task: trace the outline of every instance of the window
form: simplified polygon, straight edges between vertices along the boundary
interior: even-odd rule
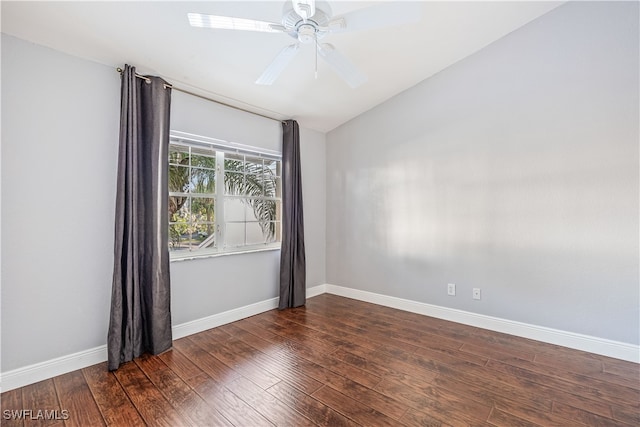
[[[178,258],[280,247],[281,233],[281,160],[278,154],[265,151],[259,151],[243,146],[172,131],[169,149],[169,248],[172,258]]]

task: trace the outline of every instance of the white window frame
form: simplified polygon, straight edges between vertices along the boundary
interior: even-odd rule
[[[210,194],[214,201],[215,211],[214,226],[216,243],[214,247],[195,250],[170,250],[170,257],[171,261],[244,253],[249,253],[268,250],[278,250],[281,246],[281,232],[282,218],[280,214],[278,231],[276,237],[277,241],[269,243],[253,244],[247,244],[235,247],[226,245],[225,240],[225,210],[224,205],[225,199],[249,198],[253,199],[257,197],[230,196],[225,194],[224,169],[224,154],[227,153],[271,160],[275,160],[281,163],[281,153],[273,150],[264,149],[242,144],[171,130],[170,135],[170,145],[179,145],[215,151],[216,155],[215,171],[216,175],[215,194]],[[273,200],[280,204],[281,213],[281,194],[276,194],[276,197],[262,197],[268,200]],[[169,193],[170,197],[179,193]]]

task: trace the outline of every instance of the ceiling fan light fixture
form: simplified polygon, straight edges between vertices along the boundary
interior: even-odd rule
[[[316,29],[313,25],[309,24],[303,24],[298,27],[297,36],[298,34],[298,39],[301,43],[306,44],[314,43],[316,40]]]

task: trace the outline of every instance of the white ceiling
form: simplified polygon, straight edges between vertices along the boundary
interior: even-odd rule
[[[365,31],[328,35],[322,42],[330,42],[368,76],[368,82],[353,90],[320,60],[318,64],[318,79],[314,79],[314,48],[306,44],[273,86],[258,86],[254,81],[282,48],[293,41],[288,35],[193,28],[188,25],[187,12],[242,17],[279,23],[285,0],[275,1],[188,1],[98,2],[93,1],[47,2],[2,1],[2,32],[77,56],[115,67],[128,63],[142,73],[159,75],[175,85],[221,101],[280,119],[295,118],[304,127],[326,132],[471,54],[556,7],[563,2],[521,1],[422,2],[422,17],[420,23]],[[370,6],[377,2],[329,1],[335,15]]]

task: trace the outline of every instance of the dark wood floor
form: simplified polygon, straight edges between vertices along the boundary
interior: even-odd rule
[[[145,356],[110,374],[103,363],[2,394],[3,426],[22,425],[22,421],[4,420],[5,410],[30,409],[36,418],[38,409],[70,413],[66,421],[28,422],[23,425],[118,426],[158,425],[171,426],[256,426],[271,425],[388,426],[489,425],[503,426],[640,425],[640,365],[470,327],[326,294],[309,299],[305,308],[279,312],[275,310],[175,341],[173,349],[159,356]]]

